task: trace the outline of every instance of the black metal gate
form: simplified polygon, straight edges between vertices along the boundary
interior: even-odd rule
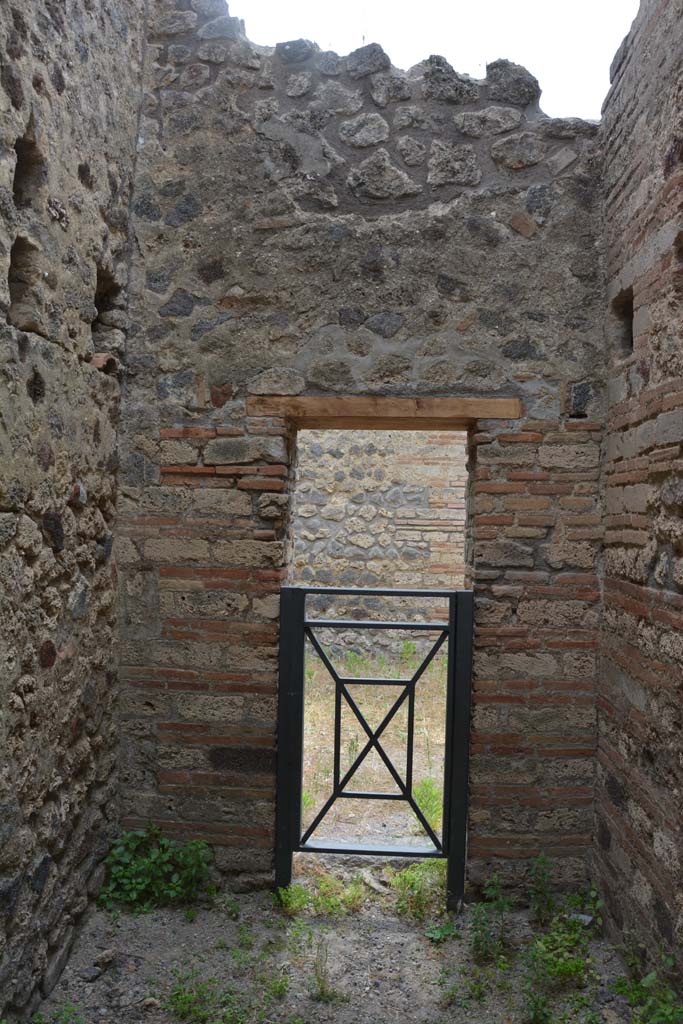
[[[276,886],[281,887],[290,884],[293,852],[360,854],[399,857],[425,857],[447,859],[447,901],[450,909],[459,909],[464,894],[467,812],[469,728],[473,618],[473,593],[469,591],[376,590],[351,588],[285,587],[281,590],[278,730],[276,851],[275,862]],[[442,646],[447,645],[445,744],[442,829],[440,837],[428,823],[413,794],[413,766],[416,686]],[[315,632],[320,629],[331,630],[369,629],[423,631],[436,637],[427,655],[409,679],[344,677],[335,668]],[[330,794],[309,825],[302,833],[305,642],[307,638],[334,682],[334,766]],[[354,844],[315,840],[314,833],[336,800],[349,798],[371,800],[403,800],[409,805],[430,841],[430,846]],[[307,595],[402,598],[445,598],[449,610],[447,622],[393,622],[365,620],[309,619],[306,614]],[[400,692],[376,730],[370,726],[348,687],[359,684],[396,687]],[[357,791],[347,787],[370,751],[375,750],[398,788],[398,793]],[[407,701],[406,771],[403,778],[381,744],[383,732]],[[367,738],[347,772],[341,773],[341,718],[343,705],[349,707]]]

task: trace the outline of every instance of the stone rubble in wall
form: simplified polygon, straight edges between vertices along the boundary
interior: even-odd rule
[[[0,15],[0,247],[0,702],[3,712],[0,722],[0,1018],[27,1019],[38,1000],[57,984],[81,917],[103,880],[103,859],[117,824],[118,752],[116,641],[116,582],[112,552],[117,494],[116,426],[119,413],[119,372],[127,335],[128,204],[132,180],[142,44],[138,2],[122,0],[109,12],[27,2],[3,4]]]
[[[172,119],[179,104],[189,128],[201,115],[196,106],[227,86],[238,86],[237,97],[230,102],[230,117],[248,120],[269,145],[263,168],[302,209],[337,210],[410,199],[412,206],[451,199],[462,190],[504,185],[506,171],[515,172],[519,188],[525,183],[524,172],[542,162],[547,181],[562,174],[582,154],[598,126],[575,119],[546,119],[539,109],[540,89],[535,78],[523,68],[503,59],[488,65],[486,79],[479,82],[455,71],[443,57],[433,56],[405,72],[395,69],[378,43],[368,44],[343,58],[302,39],[279,43],[273,48],[254,46],[245,38],[238,19],[225,16],[198,25],[181,16],[160,18],[157,34],[168,43],[169,65],[157,64],[157,71],[170,86],[156,95],[154,106],[165,105]],[[211,38],[215,49],[196,52],[195,88],[190,77],[178,79],[173,70],[174,62],[194,60],[188,29],[195,29],[195,40]],[[175,37],[187,38],[187,46],[172,42]],[[401,136],[407,128],[419,135]],[[421,152],[432,154],[424,161]]]
[[[116,648],[125,678],[121,772],[129,824],[156,816],[172,828],[209,833],[220,869],[265,884],[271,871],[278,590],[284,571],[291,437],[281,419],[245,415],[247,394],[517,394],[525,407],[520,422],[481,422],[472,439],[472,549],[478,597],[469,871],[476,884],[495,866],[519,881],[532,843],[560,851],[562,879],[582,880],[591,848],[610,897],[608,912],[668,942],[680,935],[678,806],[680,751],[676,689],[680,675],[680,440],[678,310],[683,246],[673,205],[680,190],[680,139],[673,134],[678,48],[653,48],[662,67],[640,66],[625,49],[614,69],[612,112],[630,110],[628,139],[612,124],[598,153],[594,123],[542,116],[534,76],[503,60],[490,66],[482,83],[459,74],[437,55],[402,73],[375,43],[343,58],[303,40],[256,48],[220,0],[152,4],[133,208],[135,240],[129,281],[126,252],[141,21],[131,0],[72,21],[32,0],[0,10],[7,61],[2,68],[2,134],[11,143],[0,155],[0,256],[6,269],[16,240],[13,294],[0,273],[2,376],[0,567],[7,634],[0,677],[18,780],[5,780],[0,896],[12,920],[0,966],[0,1000],[25,1007],[57,981],[88,894],[95,893],[116,809],[114,623],[110,549],[116,474],[121,484],[117,557],[121,612]],[[609,302],[634,287],[636,352],[613,360],[614,337],[603,333],[599,157],[610,169]],[[14,202],[15,140],[22,137],[45,157],[32,203]],[[97,309],[95,261],[122,291],[109,309]],[[597,842],[593,845],[596,684],[600,706]],[[603,496],[599,483],[606,379],[610,418]],[[126,341],[124,416],[117,422],[118,381]],[[115,81],[93,118],[89,100]],[[680,26],[662,19],[655,31],[672,38]],[[629,174],[646,154],[651,178]]]

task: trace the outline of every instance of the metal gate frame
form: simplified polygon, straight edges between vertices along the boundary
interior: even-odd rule
[[[450,910],[460,910],[464,895],[467,831],[471,675],[473,624],[473,592],[467,591],[338,588],[286,586],[281,589],[276,805],[275,882],[278,889],[291,883],[293,852],[309,852],[447,859],[447,905]],[[349,679],[338,675],[312,634],[313,627],[329,629],[421,629],[440,633],[440,637],[410,680],[390,680],[391,685],[404,685],[404,691],[376,731],[369,727],[344,686],[350,682],[382,685],[382,680]],[[441,841],[432,832],[412,798],[412,745],[415,684],[443,643],[448,642],[443,824]],[[305,640],[308,636],[335,683],[335,744],[333,793],[304,834],[301,830],[303,755]],[[310,836],[336,798],[352,795],[357,798],[408,800],[432,841],[434,848],[322,843],[310,842]],[[448,600],[448,621],[444,623],[417,623],[314,619],[306,619],[306,599],[309,594],[331,596],[440,598]],[[345,785],[369,751],[375,748],[391,772],[393,766],[380,747],[379,738],[400,705],[407,699],[409,716],[405,784],[394,776],[403,792],[396,795],[376,793],[342,793]],[[369,737],[363,751],[341,780],[339,765],[341,705],[343,695]]]

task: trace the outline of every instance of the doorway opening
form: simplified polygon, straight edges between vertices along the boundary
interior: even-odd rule
[[[471,594],[463,594],[465,578],[466,494],[466,434],[455,431],[359,430],[301,430],[298,435],[289,536],[289,577],[282,608],[282,652],[289,667],[280,671],[281,699],[285,719],[301,700],[301,735],[295,726],[291,747],[296,775],[298,757],[302,762],[291,848],[308,851],[448,858],[450,871],[461,832],[463,860],[466,798],[466,738],[469,725],[458,721],[469,699],[468,657],[456,658],[458,613],[462,633],[466,616],[471,641]],[[453,778],[459,774],[461,794],[453,793]],[[466,676],[468,693],[456,696]],[[286,603],[293,610],[286,624]]]

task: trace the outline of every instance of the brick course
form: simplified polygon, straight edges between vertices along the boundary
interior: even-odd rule
[[[681,255],[674,242],[681,235],[682,172],[666,162],[680,119],[680,80],[683,69],[683,10],[680,3],[643,2],[640,13],[622,49],[604,109],[605,183],[608,303],[625,288],[633,288],[634,354],[625,356],[611,345],[609,403],[603,475],[605,501],[604,626],[600,639],[598,687],[599,738],[594,866],[605,895],[610,924],[621,933],[631,928],[651,944],[682,947],[683,939],[683,823],[681,815],[682,769],[683,597],[678,569],[681,531],[680,506],[676,496],[682,486],[683,390],[680,355],[683,320],[676,294]],[[608,341],[613,337],[614,315],[608,308]]]

